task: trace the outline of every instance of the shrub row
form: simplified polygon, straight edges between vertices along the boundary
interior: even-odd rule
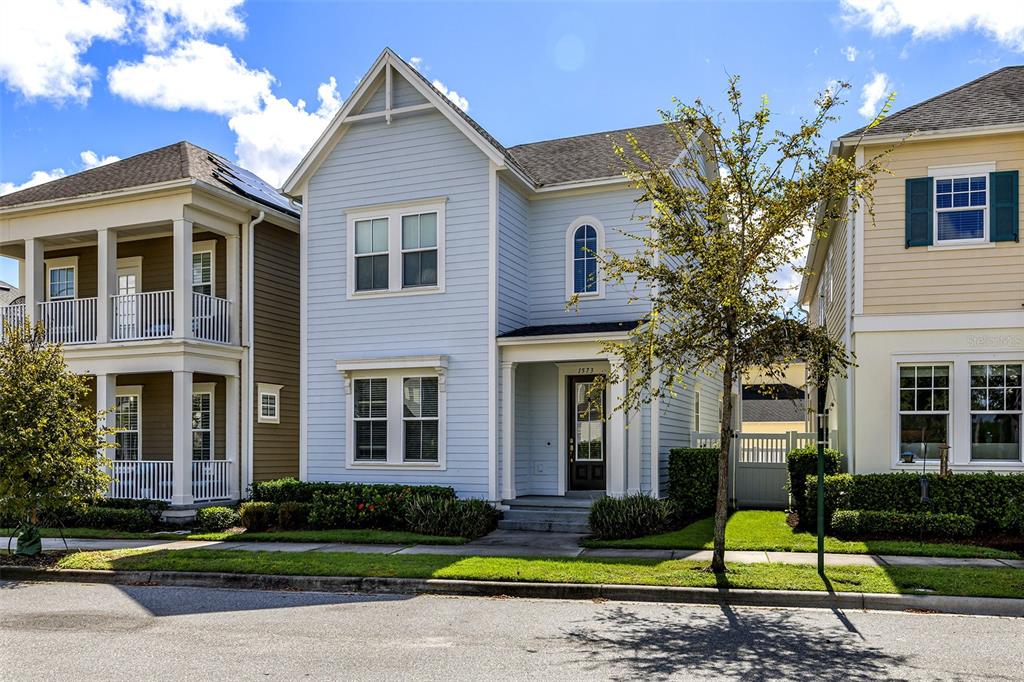
[[[979,530],[989,532],[1001,529],[1006,531],[1012,516],[1009,512],[1019,507],[1019,501],[1024,500],[1024,474],[962,473],[945,476],[927,473],[929,503],[921,503],[920,474],[905,472],[882,474],[839,474],[825,477],[825,503],[826,519],[830,520],[835,511],[851,509],[856,510],[914,512],[930,511],[935,513],[964,515],[975,519]],[[816,477],[810,476],[805,481],[806,499],[801,514],[813,519],[816,513]]]
[[[205,531],[222,531],[238,525],[240,521],[240,517],[238,512],[235,508],[220,506],[212,506],[198,509],[196,514],[195,525],[198,529]]]
[[[667,528],[671,515],[670,510],[673,504],[666,500],[660,500],[642,493],[625,496],[621,498],[607,497],[596,500],[590,508],[589,523],[594,536],[603,539],[619,539],[639,537],[661,532]]]
[[[917,537],[938,540],[954,540],[972,537],[976,528],[976,522],[972,517],[962,514],[853,510],[838,510],[832,516],[831,523],[833,532],[840,537],[861,537],[865,536],[903,538],[913,538]]]
[[[251,487],[251,499],[255,501],[277,503],[289,502],[312,503],[315,493],[330,494],[338,493],[349,494],[358,497],[368,497],[375,495],[423,494],[438,497],[455,499],[456,495],[453,488],[440,486],[412,486],[392,484],[337,483],[302,481],[289,477],[268,481],[254,482]]]
[[[817,448],[813,446],[792,450],[787,456],[787,462],[788,478],[787,489],[792,499],[792,508],[799,513],[806,509],[806,489],[803,483],[810,476],[817,477]],[[845,455],[836,450],[827,448],[824,453],[825,476],[841,473]],[[800,513],[801,525],[813,523],[813,515],[808,522],[805,514]]]
[[[142,532],[151,529],[154,525],[153,515],[147,509],[111,507],[95,505],[88,505],[79,510],[70,511],[65,517],[63,521],[66,526],[115,530],[129,532]]]
[[[672,502],[671,509],[674,518],[671,522],[675,525],[711,514],[714,510],[717,490],[719,449],[715,448],[677,448],[670,451],[668,477],[668,499]]]
[[[441,497],[429,495],[415,495],[406,503],[405,524],[407,530],[420,534],[474,538],[489,534],[496,526],[500,513],[485,500],[475,499],[460,500],[455,498]]]

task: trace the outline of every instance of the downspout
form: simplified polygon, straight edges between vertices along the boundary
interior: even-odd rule
[[[247,477],[246,486],[252,485],[253,477],[253,466],[254,460],[253,449],[254,437],[253,439],[254,425],[253,418],[255,389],[254,384],[254,274],[254,227],[264,221],[267,213],[261,209],[258,216],[249,222],[247,239],[248,243],[246,269],[246,323],[248,346],[246,355],[247,361],[247,375],[248,379],[246,412],[247,416]]]

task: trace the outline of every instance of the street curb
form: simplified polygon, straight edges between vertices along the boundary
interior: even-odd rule
[[[202,572],[81,570],[77,569],[42,569],[18,566],[0,566],[0,580],[80,582],[88,583],[292,591],[303,591],[414,595],[423,594],[486,597],[631,601],[717,605],[903,611],[910,610],[953,614],[1024,617],[1024,599],[959,597],[948,596],[772,590],[625,585],[485,581],[370,577],[304,576]]]

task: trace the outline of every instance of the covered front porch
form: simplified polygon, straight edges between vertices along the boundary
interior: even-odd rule
[[[585,507],[595,498],[606,494],[616,496],[651,490],[649,458],[643,456],[645,420],[640,410],[626,413],[616,407],[622,403],[627,385],[609,381],[602,391],[591,391],[614,373],[615,359],[604,354],[598,338],[512,338],[499,338],[501,372],[499,410],[500,419],[499,476],[501,499],[508,501],[551,501],[555,507],[559,498]]]
[[[108,496],[112,498],[161,500],[177,507],[239,498],[239,377],[187,371],[160,372],[95,374],[89,378],[97,411],[107,410],[107,424],[119,430],[111,438],[118,446],[106,454],[111,460]]]

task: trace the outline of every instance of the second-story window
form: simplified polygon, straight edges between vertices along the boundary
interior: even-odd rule
[[[192,260],[192,288],[193,292],[209,296],[213,296],[213,253],[210,251],[198,251],[193,253]]]
[[[437,213],[427,213],[407,215],[402,215],[402,243],[403,287],[433,286],[437,284]]]
[[[577,220],[570,226],[566,236],[566,295],[568,299],[575,295],[581,298],[603,298],[604,288],[600,275],[599,254],[604,247],[603,228],[598,219],[588,216]]]
[[[57,300],[75,298],[75,269],[72,265],[66,267],[51,267],[49,270],[49,300]]]
[[[986,237],[988,198],[987,175],[974,175],[957,177],[935,178],[936,243],[982,240]]]
[[[389,286],[389,256],[388,252],[389,232],[389,219],[385,217],[355,221],[355,249],[356,291],[386,290]]]
[[[422,202],[370,207],[351,211],[348,215],[348,293],[350,297],[395,295],[440,292],[444,287],[444,198]]]

